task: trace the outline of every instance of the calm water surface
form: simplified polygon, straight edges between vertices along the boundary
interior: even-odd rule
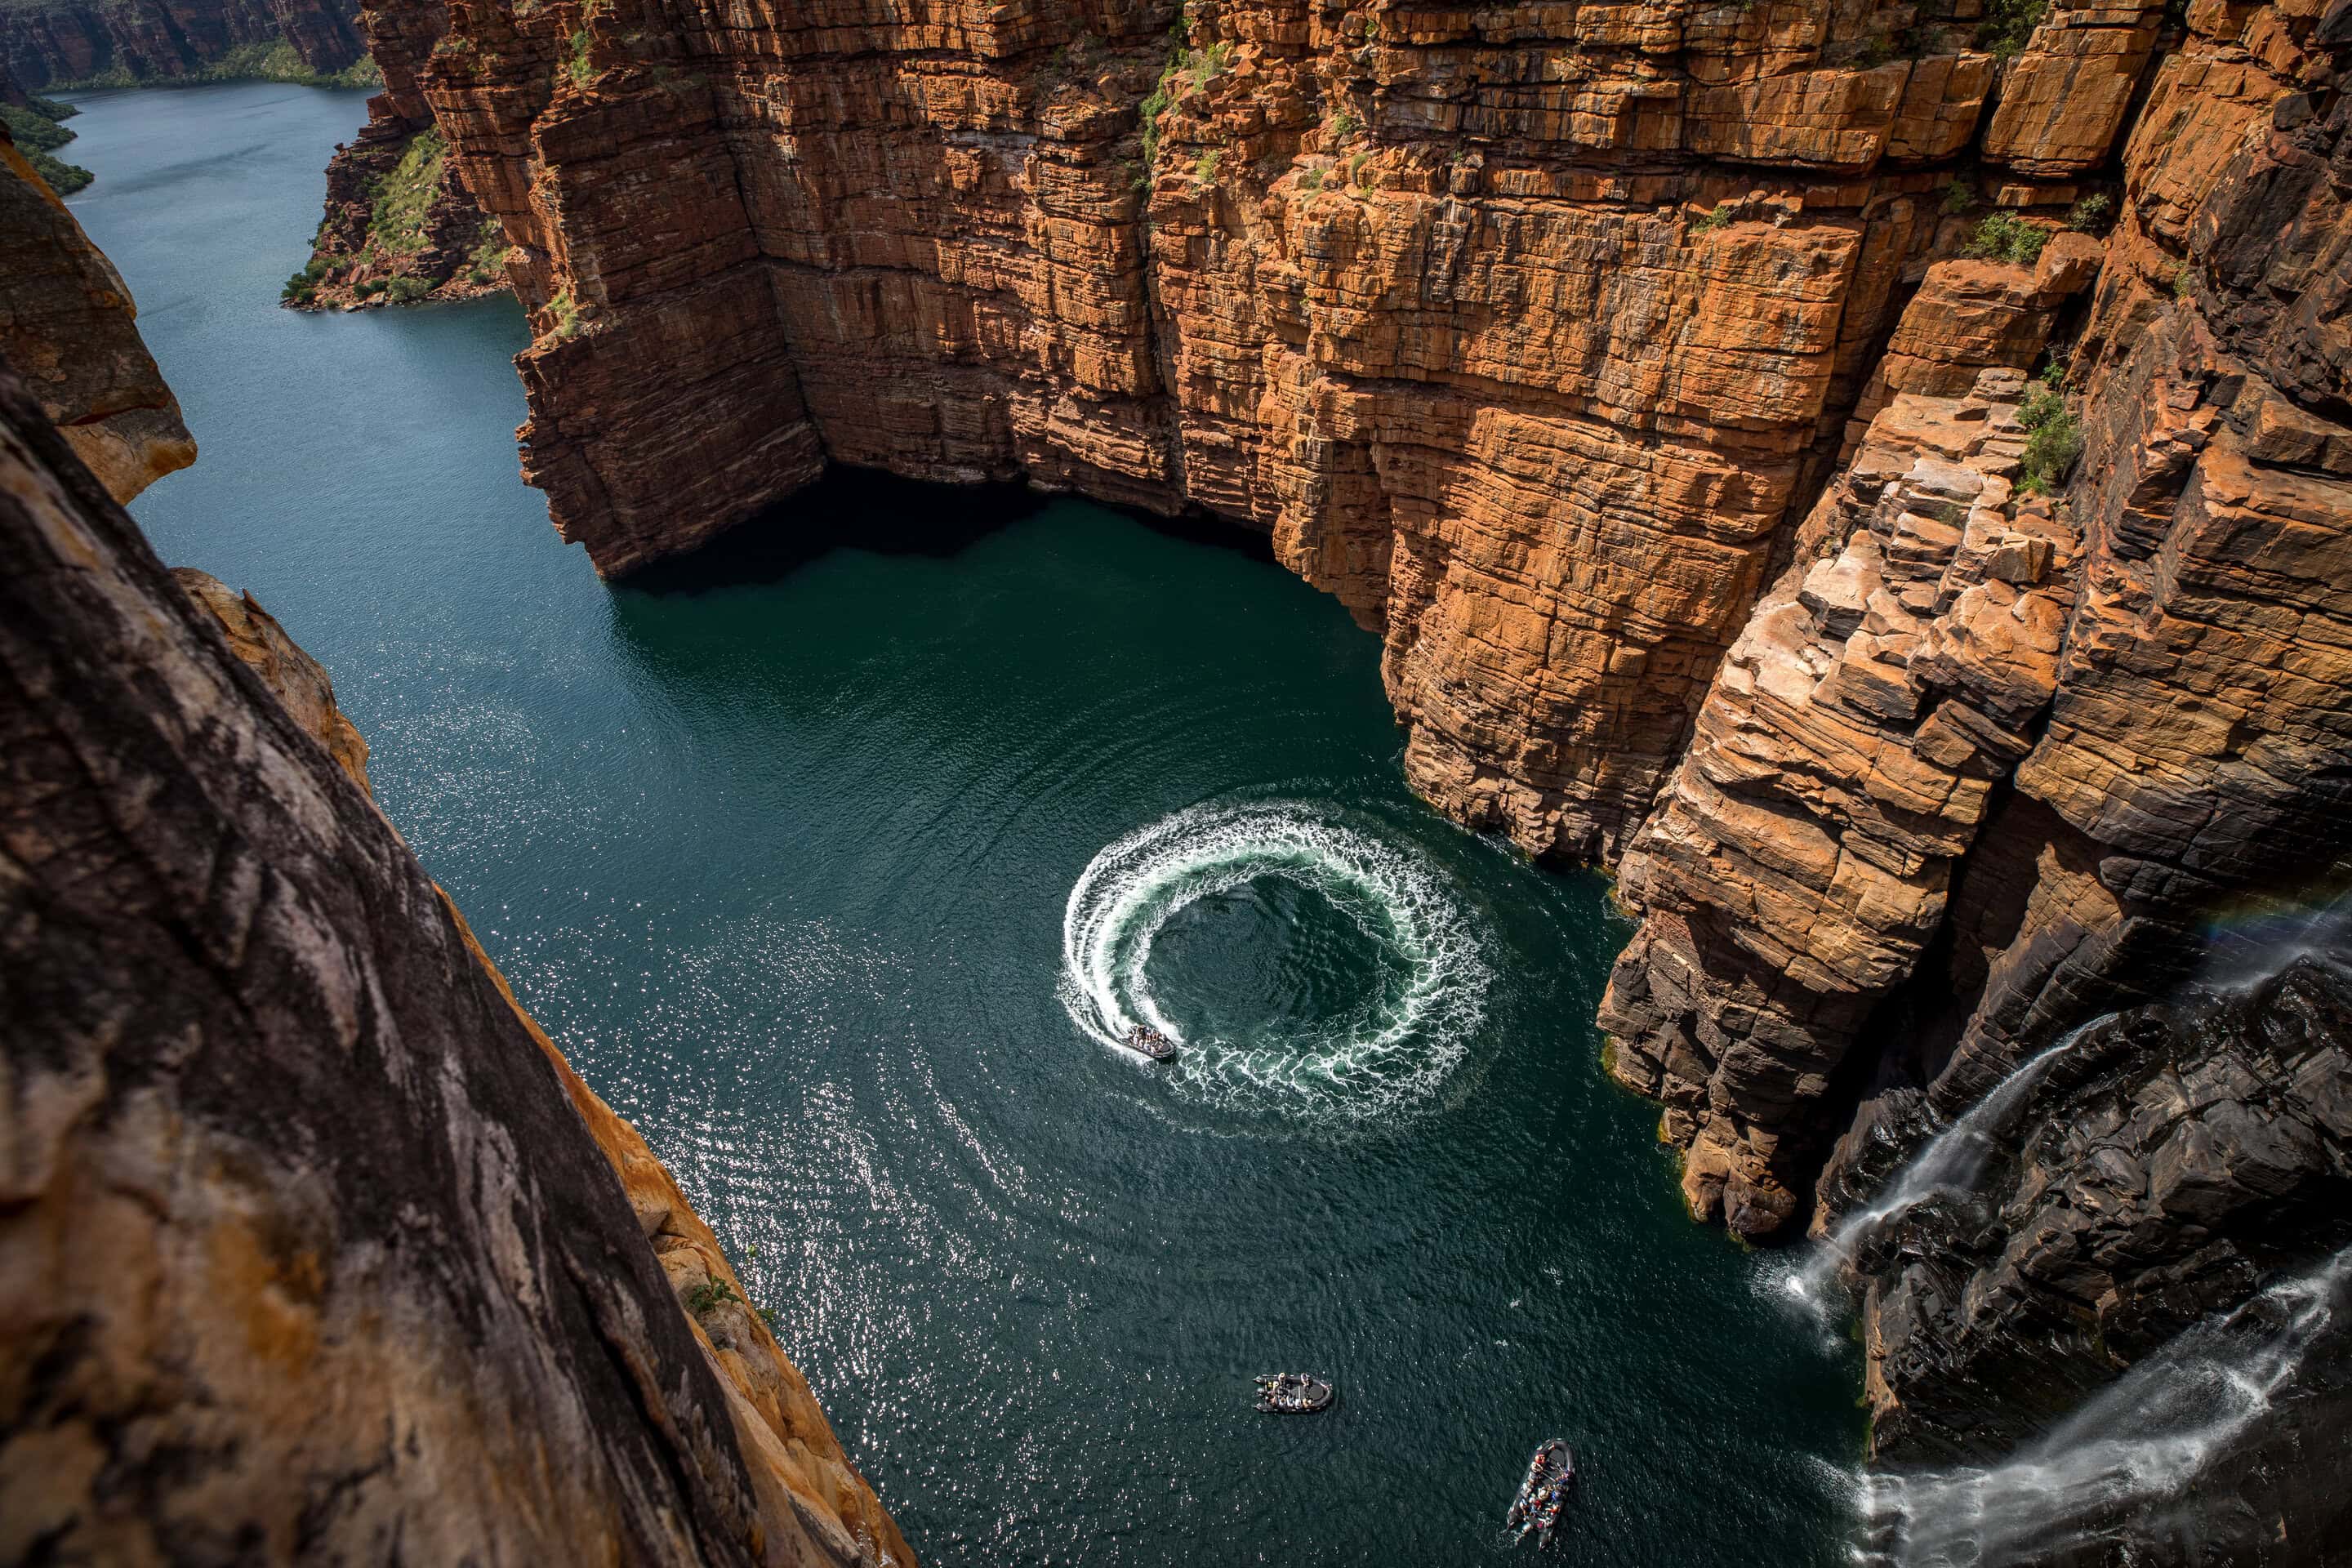
[[[362,122],[362,95],[262,85],[86,96],[70,156],[100,175],[74,209],[125,275],[204,456],[135,507],[163,554],[250,590],[335,674],[343,705],[371,739],[379,799],[578,1067],[652,1140],[732,1250],[859,1461],[930,1563],[1466,1563],[1500,1556],[1499,1515],[1532,1445],[1555,1433],[1576,1444],[1586,1471],[1564,1559],[1602,1564],[1824,1563],[1843,1559],[1859,1428],[1853,1368],[1758,1297],[1752,1259],[1682,1218],[1650,1110],[1603,1080],[1590,1018],[1622,928],[1596,880],[1544,874],[1434,818],[1404,790],[1371,636],[1239,540],[1162,532],[1097,507],[871,483],[836,484],[764,525],[790,551],[737,549],[645,586],[608,589],[516,478],[522,319],[511,301],[320,318],[274,308],[316,222],[326,155]],[[1284,1367],[1332,1376],[1343,1401],[1316,1419],[1252,1414],[1249,1374]],[[1187,1043],[1174,1068],[1150,1067],[1099,1038],[1150,1018]]]

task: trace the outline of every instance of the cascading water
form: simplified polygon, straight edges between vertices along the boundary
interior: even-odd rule
[[[2024,1102],[2048,1066],[2073,1047],[2084,1032],[2113,1015],[2104,1015],[2073,1029],[2059,1041],[2023,1062],[1948,1127],[1928,1141],[1889,1182],[1876,1202],[1850,1213],[1797,1265],[1779,1276],[1779,1287],[1817,1318],[1827,1320],[1834,1307],[1838,1275],[1860,1246],[1884,1224],[1935,1194],[1972,1192],[2011,1114]]]
[[[1072,1018],[1096,1041],[1118,1047],[1140,1025],[1180,1043],[1181,1055],[1160,1071],[1172,1087],[1207,1101],[1349,1121],[1395,1112],[1427,1100],[1454,1068],[1481,1019],[1488,977],[1470,917],[1435,870],[1409,851],[1304,803],[1268,803],[1194,806],[1121,838],[1099,852],[1072,889],[1065,912],[1062,999]],[[1267,1020],[1189,1037],[1179,1001],[1155,995],[1150,973],[1155,941],[1189,907],[1264,879],[1287,883],[1319,899],[1354,928],[1379,959],[1375,982],[1329,1016]]]
[[[2347,1248],[2312,1273],[2273,1285],[2242,1306],[2191,1327],[2089,1400],[2052,1431],[1997,1467],[1928,1473],[1867,1475],[1861,1483],[1868,1533],[1864,1560],[1895,1568],[1973,1568],[2040,1560],[2115,1538],[2126,1523],[2136,1536],[2158,1541],[2186,1520],[2167,1519],[2166,1506],[2269,1414],[2340,1310],[2352,1276],[2352,1248]]]

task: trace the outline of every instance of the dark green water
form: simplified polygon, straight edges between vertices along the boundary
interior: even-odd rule
[[[100,176],[74,209],[122,269],[205,455],[136,506],[163,554],[251,590],[336,675],[342,703],[372,740],[378,797],[574,1062],[646,1133],[736,1253],[850,1447],[930,1563],[1460,1563],[1501,1555],[1500,1515],[1531,1447],[1555,1433],[1577,1445],[1584,1472],[1565,1559],[1608,1564],[1827,1564],[1846,1555],[1856,1370],[1758,1295],[1755,1261],[1682,1217],[1649,1110],[1605,1084],[1590,1017],[1622,931],[1596,880],[1544,874],[1434,818],[1402,788],[1372,637],[1241,542],[1181,536],[1072,501],[1019,511],[972,493],[850,483],[785,511],[792,557],[740,550],[649,587],[608,590],[515,477],[521,317],[510,301],[319,319],[273,308],[315,222],[325,156],[361,122],[360,94],[255,86],[85,96],[73,156]],[[1174,1068],[1150,1067],[1080,1028],[1147,997],[1189,1049]],[[1333,1376],[1342,1404],[1314,1419],[1252,1414],[1248,1375],[1286,1367]],[[1101,984],[1065,974],[1070,895],[1108,846],[1189,813],[1096,872],[1071,939]]]

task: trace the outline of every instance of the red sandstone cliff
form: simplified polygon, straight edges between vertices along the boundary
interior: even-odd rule
[[[371,54],[383,79],[384,90],[369,100],[369,120],[352,143],[339,144],[327,170],[325,209],[307,266],[288,283],[283,300],[298,309],[344,308],[478,296],[505,288],[506,237],[502,226],[478,205],[457,172],[419,86],[419,74],[446,26],[446,14],[437,5],[363,13]]]
[[[1871,528],[1885,548],[1862,560],[1847,519],[1921,439],[1959,415],[1937,399],[1895,397],[1798,541],[1826,557],[1792,569],[1708,694],[1691,753],[1624,862],[1624,892],[1644,919],[1603,1006],[1620,1077],[1668,1100],[1668,1132],[1693,1151],[1684,1182],[1695,1211],[1768,1232],[1791,1215],[1843,1108],[1832,1084],[1884,1054],[1906,1056],[1954,1110],[2068,1026],[2183,979],[2196,928],[2231,897],[2324,888],[2352,851],[2341,812],[2352,762],[2352,710],[2341,650],[2352,636],[2352,435],[2341,302],[2352,279],[2345,108],[2330,85],[2352,31],[2305,8],[2195,11],[2190,38],[2162,63],[2126,153],[2124,204],[2067,382],[2088,446],[2053,514],[2053,546],[2011,589],[1951,593],[1979,521],[1887,494]],[[1933,273],[1895,339],[1936,337],[1917,319],[1946,309]],[[1948,563],[1932,601],[1897,587],[1941,551]],[[1990,476],[2013,471],[2017,452],[1992,439]],[[1883,574],[1898,604],[1874,601]]]
[[[457,0],[417,80],[467,185],[520,247],[514,274],[541,336],[525,358],[527,471],[603,571],[620,573],[728,529],[838,459],[950,480],[1014,477],[1163,510],[1199,506],[1271,530],[1281,557],[1383,633],[1413,782],[1445,808],[1547,854],[1612,857],[1630,837],[1678,752],[1711,672],[1785,543],[1790,507],[1827,468],[1908,285],[1970,225],[1943,209],[1955,168],[1970,167],[1984,203],[2060,213],[2119,132],[2156,12],[2061,14],[2011,69],[2020,82],[2080,81],[1985,146],[1994,67],[1969,20],[1811,5],[1326,10],[1299,4],[1200,4],[1172,38],[1165,5],[872,10],[737,19],[626,4],[501,8]],[[427,38],[441,13],[394,0],[370,24]]]

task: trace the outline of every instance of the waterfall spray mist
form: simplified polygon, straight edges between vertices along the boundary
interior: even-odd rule
[[[2164,1508],[2271,1412],[2343,1307],[2352,1273],[2352,1248],[2347,1248],[2309,1274],[2273,1285],[2233,1311],[2194,1324],[2089,1400],[2052,1431],[1996,1467],[1907,1475],[1873,1474],[1863,1479],[1868,1561],[1898,1568],[1958,1568],[2033,1559],[2116,1537],[2126,1523],[2141,1533],[2159,1535],[2168,1527]]]

